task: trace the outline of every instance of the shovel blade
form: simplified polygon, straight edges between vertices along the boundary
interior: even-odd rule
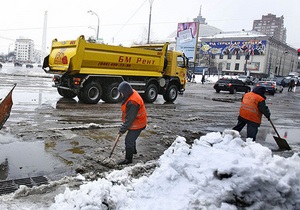
[[[283,150],[291,150],[291,149],[289,145],[285,139],[277,137],[278,136],[273,136],[279,148]]]

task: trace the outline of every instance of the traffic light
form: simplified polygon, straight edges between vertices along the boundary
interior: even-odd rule
[[[298,58],[300,55],[300,47],[298,50]]]

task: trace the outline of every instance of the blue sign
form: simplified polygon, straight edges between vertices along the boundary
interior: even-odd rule
[[[263,55],[265,54],[266,46],[266,40],[260,41],[262,40],[250,40],[248,41],[229,41],[209,42],[202,42],[200,48],[200,53],[203,54],[213,54],[218,55],[216,54],[230,55],[228,54],[235,55],[239,54],[242,55]]]

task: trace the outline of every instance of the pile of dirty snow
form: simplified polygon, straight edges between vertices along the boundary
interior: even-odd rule
[[[300,209],[300,158],[298,153],[289,158],[285,158],[275,155],[267,148],[250,140],[243,141],[237,131],[227,130],[223,134],[214,132],[195,140],[192,146],[188,145],[183,137],[178,137],[158,160],[158,165],[152,173],[136,178],[130,172],[135,166],[127,167],[122,170],[115,170],[111,172],[104,178],[82,184],[78,190],[66,189],[64,193],[56,195],[54,203],[47,209],[114,209],[142,210],[175,209],[224,209],[228,210],[240,208],[247,209]],[[36,204],[22,200],[22,208],[27,209],[35,209]],[[17,201],[11,200],[13,208]]]

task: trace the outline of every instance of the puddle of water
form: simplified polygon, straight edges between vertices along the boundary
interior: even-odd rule
[[[43,141],[29,142],[22,142],[18,141],[11,136],[4,135],[0,134],[1,143],[0,146],[0,166],[3,170],[0,171],[0,176],[2,180],[5,180],[21,178],[25,178],[30,176],[47,175],[53,174],[58,171],[61,171],[61,169],[65,168],[65,164],[60,161],[59,159],[55,158],[50,154],[45,151],[45,144]]]
[[[300,130],[295,128],[293,129],[277,128],[277,130],[281,138],[285,139],[288,143],[293,144],[300,144]],[[277,136],[277,134],[273,131],[269,132],[266,137],[266,142],[273,141],[273,136]]]
[[[295,128],[290,129],[288,128],[276,128],[281,138],[286,140],[287,142],[290,146],[293,152],[300,152],[300,130]],[[277,150],[278,148],[278,146],[275,141],[273,136],[277,136],[277,135],[273,129],[271,129],[266,133],[265,142],[272,150]]]

